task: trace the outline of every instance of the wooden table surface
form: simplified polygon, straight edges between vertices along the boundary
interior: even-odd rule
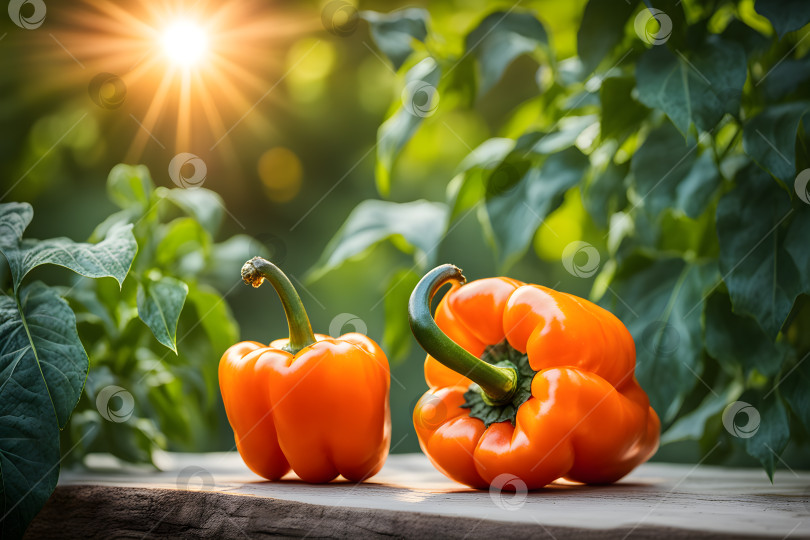
[[[308,485],[292,477],[277,483],[266,482],[249,471],[236,453],[212,454],[164,454],[158,462],[163,471],[124,470],[100,456],[90,470],[63,471],[57,491],[28,530],[27,537],[152,538],[248,538],[272,536],[341,537],[389,536],[404,537],[447,536],[451,537],[622,538],[737,538],[742,536],[776,538],[810,538],[810,472],[777,471],[773,485],[762,470],[648,463],[621,481],[611,486],[587,486],[557,483],[534,493],[505,493],[472,490],[452,482],[436,471],[422,454],[392,455],[381,473],[362,485],[336,481],[327,485]]]

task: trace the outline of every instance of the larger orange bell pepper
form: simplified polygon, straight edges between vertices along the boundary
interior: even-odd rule
[[[460,269],[447,264],[428,272],[413,291],[408,308],[413,335],[428,353],[424,373],[430,389],[418,402],[412,415],[420,445],[434,465],[449,478],[480,489],[516,477],[530,489],[540,488],[559,478],[586,483],[609,483],[617,480],[650,457],[658,447],[660,422],[634,376],[635,348],[631,335],[615,316],[595,304],[575,296],[504,277],[483,279],[466,284]],[[448,282],[453,285],[437,307],[435,319],[431,316],[430,303],[436,292]]]
[[[228,419],[233,429],[237,448],[248,467],[259,475],[271,480],[279,479],[292,469],[304,481],[315,483],[327,482],[340,475],[352,481],[361,481],[377,473],[387,457],[390,442],[389,367],[385,354],[373,340],[359,333],[347,333],[336,339],[313,333],[302,302],[289,279],[272,263],[257,257],[247,262],[242,270],[243,281],[258,288],[267,279],[281,298],[289,326],[289,338],[272,341],[269,345],[248,341],[233,345],[224,353],[219,366],[219,383]]]

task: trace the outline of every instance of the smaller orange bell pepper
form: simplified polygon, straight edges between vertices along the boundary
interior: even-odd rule
[[[227,415],[241,456],[249,468],[259,475],[270,480],[280,479],[292,469],[302,480],[313,483],[329,482],[340,475],[351,481],[363,481],[380,471],[388,453],[391,433],[389,401],[390,374],[386,356],[374,341],[360,333],[348,333],[336,338],[313,334],[304,306],[293,285],[280,269],[265,259],[257,257],[247,262],[242,269],[243,281],[257,288],[267,279],[280,296],[287,318],[290,338],[273,340],[269,345],[248,341],[233,345],[224,353],[219,366],[219,383]]]
[[[415,338],[426,351],[425,374],[430,390],[419,400],[412,415],[420,446],[440,472],[459,482],[479,489],[499,484],[501,474],[520,479],[527,489],[538,489],[559,478],[586,483],[613,483],[649,458],[658,447],[660,422],[634,375],[635,347],[629,331],[613,314],[582,298],[504,277],[483,279],[466,284],[460,269],[444,264],[427,273],[414,289],[409,302],[409,319]],[[442,286],[451,283],[451,289],[439,303],[434,321],[430,308],[432,298]]]

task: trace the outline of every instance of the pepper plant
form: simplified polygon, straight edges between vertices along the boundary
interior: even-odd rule
[[[697,439],[707,458],[720,462],[737,445],[758,460],[771,476],[789,441],[805,442],[810,428],[810,361],[810,244],[810,156],[804,118],[810,107],[809,3],[782,3],[772,0],[720,0],[709,2],[662,0],[620,2],[589,0],[581,13],[575,55],[559,55],[542,14],[517,6],[482,14],[462,35],[435,32],[427,10],[411,9],[385,14],[361,13],[377,46],[401,77],[402,87],[377,135],[376,182],[383,199],[396,192],[400,153],[422,143],[420,131],[443,123],[452,114],[478,114],[514,94],[501,86],[504,75],[535,79],[535,89],[522,101],[508,104],[510,112],[458,165],[455,175],[444,179],[446,197],[435,201],[372,200],[360,203],[328,246],[312,277],[366,254],[375,246],[386,241],[413,255],[412,265],[389,268],[386,281],[387,346],[394,356],[407,350],[406,295],[422,272],[437,262],[443,240],[467,214],[474,212],[501,273],[550,266],[528,254],[532,248],[548,260],[548,229],[579,231],[552,262],[578,278],[590,280],[591,298],[620,316],[636,339],[637,377],[664,425],[663,443]]]

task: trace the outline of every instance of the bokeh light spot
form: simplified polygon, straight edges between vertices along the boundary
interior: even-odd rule
[[[258,162],[258,173],[268,198],[275,202],[288,202],[297,195],[301,188],[303,167],[299,158],[293,151],[284,147],[274,147],[263,153]]]

